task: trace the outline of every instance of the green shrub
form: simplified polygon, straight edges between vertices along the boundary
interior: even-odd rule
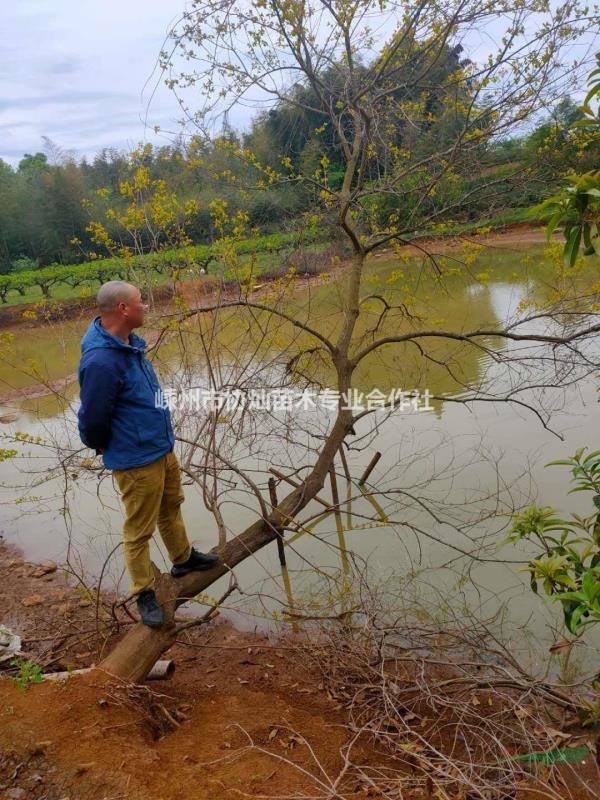
[[[12,666],[17,667],[18,670],[16,675],[13,679],[16,684],[21,690],[26,691],[31,684],[43,682],[43,673],[41,667],[33,661],[29,659],[17,658],[10,662]]]

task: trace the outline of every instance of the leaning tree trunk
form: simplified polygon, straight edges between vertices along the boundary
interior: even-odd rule
[[[165,610],[165,622],[160,629],[153,629],[139,623],[131,629],[100,664],[99,668],[110,674],[132,682],[142,681],[165,650],[172,646],[176,637],[174,618],[176,608],[203,591],[223,575],[277,537],[279,528],[285,525],[315,497],[322,488],[335,456],[351,426],[351,411],[341,410],[312,471],[302,485],[297,488],[283,499],[268,519],[260,519],[218,551],[221,561],[214,569],[204,572],[193,572],[177,580],[166,574],[158,574],[156,582],[157,595]]]

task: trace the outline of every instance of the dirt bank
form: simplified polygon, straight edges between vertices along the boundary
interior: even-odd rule
[[[315,763],[301,737],[310,742],[323,765],[333,774],[341,765],[339,750],[346,737],[343,709],[328,695],[317,677],[298,661],[295,641],[236,631],[230,624],[217,622],[183,633],[182,640],[165,655],[177,663],[173,679],[146,684],[155,694],[116,684],[106,684],[98,672],[69,678],[66,684],[47,681],[22,691],[8,678],[0,679],[0,799],[43,800],[121,798],[150,800],[199,799],[268,794],[287,795],[316,786],[295,765],[315,771]],[[113,641],[96,634],[95,603],[57,570],[35,578],[36,566],[24,562],[16,550],[0,545],[0,621],[23,636],[22,650],[52,669],[91,666]],[[256,748],[266,748],[276,756],[265,755]]]
[[[343,749],[355,736],[348,727],[349,712],[343,700],[329,693],[320,676],[304,656],[299,638],[244,633],[218,621],[185,632],[165,656],[176,661],[174,678],[133,686],[115,681],[99,671],[73,676],[64,681],[46,681],[21,689],[9,677],[0,677],[0,800],[215,800],[244,797],[359,798],[385,796],[368,781],[356,775],[340,783],[340,794],[331,789],[331,783],[344,767]],[[99,634],[97,628],[95,599],[47,562],[42,568],[25,562],[15,549],[0,543],[0,621],[23,636],[22,650],[49,670],[85,667],[96,663],[121,633]],[[383,748],[376,749],[367,731],[352,750],[353,760],[365,765],[378,782],[386,769],[398,771],[399,766]],[[574,800],[593,800],[596,790],[582,791],[582,778],[592,787],[597,786],[598,770],[591,758],[564,775],[566,795]],[[545,793],[529,793],[525,783],[512,800],[545,800]],[[435,795],[420,791],[401,795],[408,800],[431,800]],[[114,598],[102,596],[103,604],[109,607]]]

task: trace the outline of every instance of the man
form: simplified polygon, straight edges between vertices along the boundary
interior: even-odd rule
[[[218,561],[217,555],[199,553],[189,543],[180,507],[184,499],[178,462],[173,450],[175,440],[168,408],[158,400],[162,392],[152,365],[145,356],[146,342],[131,331],[143,324],[145,309],[139,289],[123,281],[110,281],[101,286],[97,296],[99,315],[93,320],[82,340],[82,354],[78,374],[80,386],[81,406],[78,413],[80,437],[84,444],[102,454],[105,467],[111,469],[121,492],[126,516],[123,533],[125,559],[142,622],[151,627],[161,627],[165,616],[155,594],[153,573],[149,551],[149,542],[157,525],[173,565],[170,573],[176,578],[195,570],[211,569]]]

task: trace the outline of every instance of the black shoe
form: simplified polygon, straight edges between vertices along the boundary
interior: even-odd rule
[[[164,613],[162,608],[158,601],[154,590],[144,590],[138,595],[137,602],[138,611],[141,617],[142,623],[152,628],[160,628],[164,621]]]
[[[174,564],[171,569],[171,575],[174,577],[180,577],[194,571],[208,570],[215,566],[219,561],[219,557],[214,554],[204,554],[196,550],[192,547],[190,555],[187,561],[179,564]]]

